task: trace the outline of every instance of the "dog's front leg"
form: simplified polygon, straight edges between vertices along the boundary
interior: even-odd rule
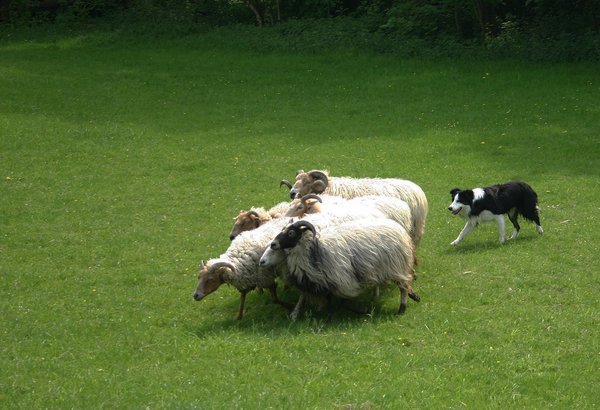
[[[457,238],[452,242],[451,241],[451,245],[455,246],[459,244],[475,227],[476,225],[476,221],[468,219],[464,227]]]

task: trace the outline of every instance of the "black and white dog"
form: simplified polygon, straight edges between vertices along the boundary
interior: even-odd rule
[[[529,185],[523,182],[514,181],[503,184],[494,185],[486,187],[463,190],[456,188],[450,191],[453,201],[448,208],[453,214],[462,216],[467,222],[457,238],[450,245],[457,245],[481,222],[494,221],[498,223],[500,244],[505,242],[505,227],[504,214],[507,214],[514,227],[511,239],[516,239],[520,229],[517,219],[520,213],[525,219],[532,221],[536,224],[536,230],[539,234],[543,233],[538,214],[537,195]]]

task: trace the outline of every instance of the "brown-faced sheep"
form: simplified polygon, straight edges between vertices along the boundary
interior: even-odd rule
[[[267,222],[273,219],[281,218],[288,210],[290,206],[290,202],[281,202],[267,210],[261,207],[254,207],[247,211],[241,210],[238,215],[234,219],[234,224],[229,236],[231,241],[241,233],[246,231],[255,229]]]
[[[237,316],[238,321],[243,316],[246,294],[256,288],[262,288],[269,289],[273,302],[286,306],[278,297],[276,291],[276,282],[277,272],[271,268],[264,268],[259,266],[259,259],[273,237],[285,226],[286,222],[282,218],[265,223],[255,230],[244,232],[236,237],[231,243],[226,252],[217,258],[211,259],[206,263],[201,263],[198,278],[198,285],[193,296],[195,300],[199,301],[216,290],[224,283],[232,284],[240,293],[240,304]]]

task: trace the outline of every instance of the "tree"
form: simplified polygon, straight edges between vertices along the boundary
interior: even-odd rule
[[[244,4],[252,11],[255,16],[258,26],[262,27],[266,22],[273,24],[277,22],[281,21],[281,5],[280,0],[243,0]]]

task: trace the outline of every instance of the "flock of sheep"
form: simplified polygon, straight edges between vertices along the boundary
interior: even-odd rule
[[[294,184],[281,180],[290,190],[291,202],[282,202],[269,209],[255,208],[239,212],[230,235],[231,243],[223,255],[200,264],[199,282],[193,298],[198,301],[218,289],[221,284],[227,283],[238,289],[241,296],[237,319],[242,319],[246,294],[253,289],[268,289],[273,302],[292,310],[290,316],[295,321],[306,301],[322,305],[335,296],[346,302],[372,290],[375,298],[379,295],[379,287],[388,283],[394,283],[400,290],[399,315],[405,311],[408,298],[419,301],[419,297],[413,290],[412,285],[415,277],[416,249],[423,235],[428,209],[427,199],[422,189],[411,181],[399,179],[330,177],[326,171],[306,171],[298,170]],[[277,296],[276,285],[279,277],[286,285],[297,288],[300,295],[295,305],[284,302]]]

